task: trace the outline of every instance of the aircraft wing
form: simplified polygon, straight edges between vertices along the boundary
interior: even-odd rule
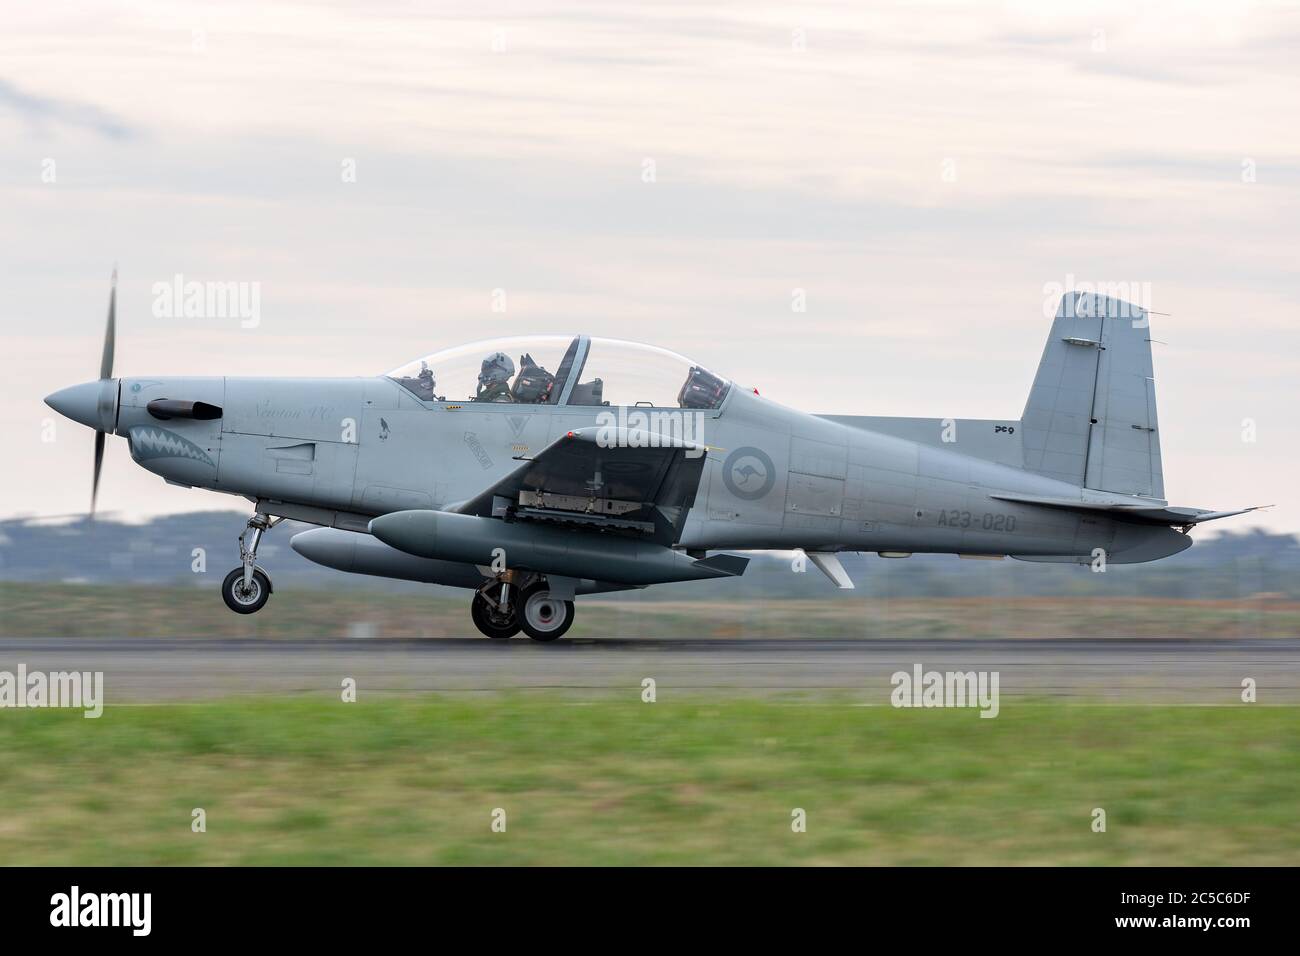
[[[1208,521],[1247,513],[1271,506],[1259,506],[1229,511],[1217,511],[1184,507],[1169,507],[1146,502],[1100,501],[1006,493],[991,493],[990,497],[999,500],[1070,510],[1099,513],[1156,524],[1175,526],[1193,525]]]
[[[449,506],[445,510],[464,514],[559,522],[650,535],[665,545],[675,542],[695,497],[708,445],[637,430],[588,427],[567,432],[534,455],[523,459],[516,469],[469,499]]]

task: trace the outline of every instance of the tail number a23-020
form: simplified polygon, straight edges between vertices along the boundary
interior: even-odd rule
[[[937,526],[967,529],[972,527],[987,531],[1002,532],[1015,532],[1016,520],[1014,515],[995,513],[972,514],[972,512],[953,509],[939,512]]]

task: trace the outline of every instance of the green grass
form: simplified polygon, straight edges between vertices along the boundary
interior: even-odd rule
[[[193,704],[111,708],[97,721],[73,711],[0,711],[0,864],[1045,864],[1296,864],[1300,854],[1300,708],[1099,706],[1004,702],[998,719],[981,719],[971,710],[898,710],[823,700],[733,700],[717,703],[601,699],[579,704],[546,694],[471,698],[388,698],[349,704],[302,698],[257,698]],[[1108,811],[1108,833],[1090,831],[1093,807]],[[808,832],[791,833],[791,809],[807,810]],[[206,809],[207,833],[191,833],[191,809]],[[491,814],[498,806],[507,812],[507,832],[491,833]]]

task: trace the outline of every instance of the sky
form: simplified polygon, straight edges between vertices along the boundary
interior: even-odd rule
[[[0,376],[1,516],[69,514],[88,507],[93,434],[47,409],[44,394],[97,376],[111,270],[120,269],[116,375],[375,375],[437,349],[498,335],[577,331],[650,342],[685,354],[773,399],[814,412],[973,418],[1019,418],[1060,292],[1069,288],[1126,287],[1151,311],[1166,490],[1170,503],[1219,509],[1276,504],[1232,525],[1300,533],[1300,314],[1300,3],[559,3],[5,2],[0,39]],[[110,438],[99,507],[131,518],[216,507],[249,509],[243,499],[168,486],[132,464],[123,439]],[[258,289],[258,319],[155,315],[155,284],[177,277]]]

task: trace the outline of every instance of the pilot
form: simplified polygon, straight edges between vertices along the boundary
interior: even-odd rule
[[[433,373],[429,368],[426,362],[422,361],[416,384],[416,389],[418,396],[427,401],[435,401],[440,400],[435,393],[436,385]]]
[[[494,352],[484,358],[478,378],[478,385],[474,402],[513,402],[510,388],[510,378],[515,374],[515,364],[504,352]]]

